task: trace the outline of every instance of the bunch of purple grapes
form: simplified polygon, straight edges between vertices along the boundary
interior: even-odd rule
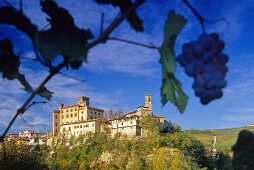
[[[194,77],[193,89],[195,90],[195,95],[201,98],[201,104],[207,104],[214,99],[222,97],[222,88],[226,87],[227,84],[225,80],[224,80],[226,73],[228,70],[227,66],[225,66],[228,60],[228,56],[222,53],[223,47],[224,49],[225,44],[221,39],[220,41],[218,34],[214,33],[209,35],[205,33],[199,37],[198,41],[192,41],[183,45],[182,49],[182,53],[177,57],[177,60],[185,69],[186,74]]]

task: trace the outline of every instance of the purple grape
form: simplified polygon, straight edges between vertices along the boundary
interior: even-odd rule
[[[194,53],[194,55],[196,58],[200,58],[204,55],[205,51],[202,45],[198,44],[194,47],[194,51],[193,49]]]
[[[228,69],[225,65],[228,61],[228,56],[222,53],[222,51],[225,47],[225,43],[219,39],[219,34],[213,33],[209,35],[208,34],[204,34],[199,37],[198,41],[192,41],[183,45],[182,49],[182,53],[177,58],[177,60],[185,69],[186,74],[194,77],[194,82],[192,86],[195,91],[196,96],[200,97],[202,104],[207,104],[214,99],[222,97],[223,94],[221,89],[226,87],[227,83],[224,79]]]
[[[213,52],[209,51],[208,50],[205,54],[204,52],[203,59],[205,63],[211,63],[215,57],[215,54]]]
[[[194,64],[191,63],[191,64],[186,65],[185,70],[186,74],[190,75],[188,76],[193,76],[195,72]]]

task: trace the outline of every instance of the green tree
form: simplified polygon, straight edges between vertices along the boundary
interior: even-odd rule
[[[249,170],[254,169],[254,163],[253,165],[254,155],[254,137],[252,132],[245,130],[241,130],[243,131],[239,132],[238,139],[236,143],[232,148],[233,153],[234,151],[233,161],[233,165],[235,169],[245,169]]]
[[[4,169],[13,170],[13,169],[17,170],[21,170],[25,169],[29,170],[38,169],[47,169],[47,165],[42,154],[42,152],[30,149],[28,146],[20,145],[12,143],[5,145],[5,147],[1,149],[0,154],[0,169]]]
[[[184,159],[184,158],[179,152],[179,151],[162,147],[157,150],[155,155],[153,159],[153,169],[160,170],[173,170],[177,169],[182,170],[187,169],[191,169],[191,162]]]
[[[155,116],[148,114],[143,116],[142,116],[140,121],[139,124],[142,129],[143,127],[143,129],[148,131],[148,134],[155,135],[157,135],[159,132],[159,121]]]

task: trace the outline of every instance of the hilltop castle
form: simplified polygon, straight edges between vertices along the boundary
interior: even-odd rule
[[[60,133],[66,136],[70,136],[72,135],[77,136],[81,134],[85,134],[87,132],[95,132],[99,133],[107,128],[111,128],[112,135],[123,134],[130,136],[143,136],[145,132],[139,125],[139,121],[143,116],[148,114],[151,115],[153,114],[152,109],[152,95],[149,94],[145,96],[145,106],[140,106],[134,111],[118,117],[114,119],[108,120],[104,119],[104,110],[99,108],[91,107],[89,104],[89,97],[82,96],[78,98],[78,104],[70,106],[64,107],[64,104],[59,104],[59,110],[53,110],[53,134],[54,136]],[[161,130],[166,127],[166,122],[163,116],[156,116],[159,121],[159,126]]]

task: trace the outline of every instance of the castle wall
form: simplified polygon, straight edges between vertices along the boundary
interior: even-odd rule
[[[98,127],[100,127],[100,123],[97,121],[90,121],[92,122],[87,122],[71,124],[62,125],[60,131],[64,134],[66,135],[64,136],[79,136],[81,134],[86,134],[87,132],[91,132],[96,133],[94,132],[99,132],[100,128]]]

